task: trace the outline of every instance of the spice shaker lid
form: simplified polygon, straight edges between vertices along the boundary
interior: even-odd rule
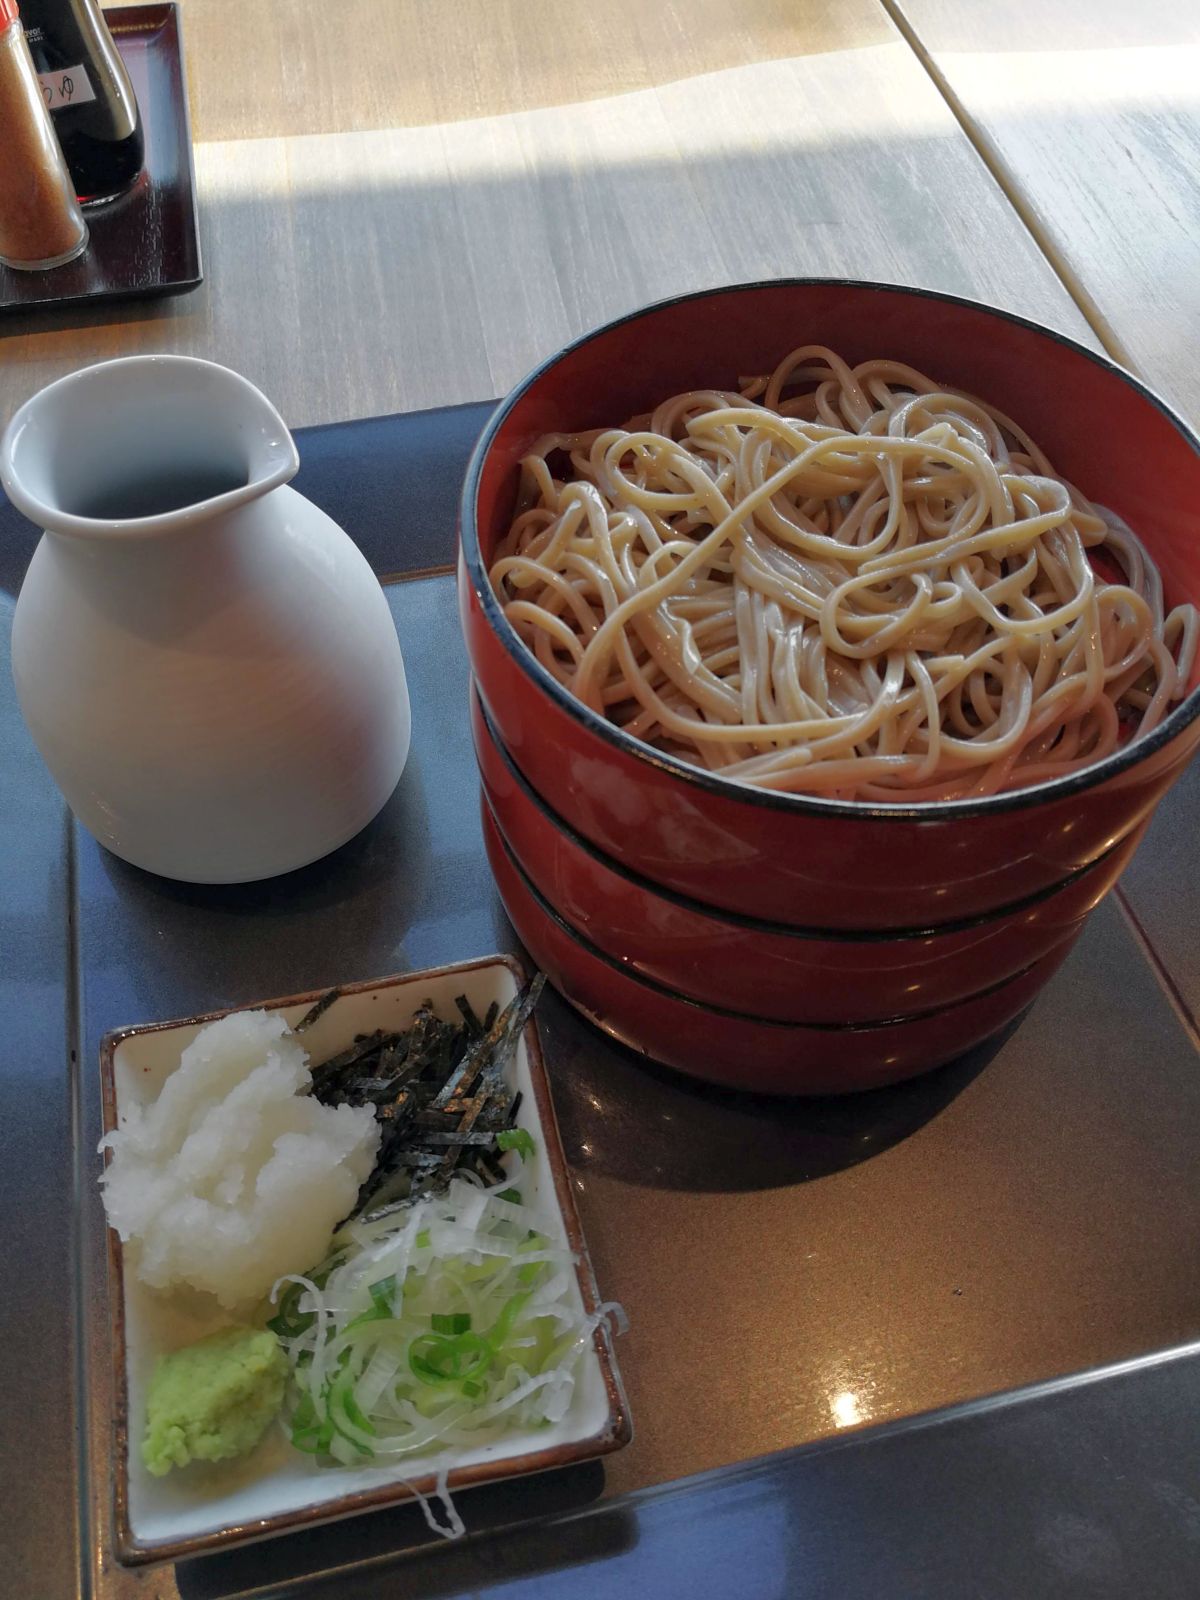
[[[16,0],[0,0],[0,33],[5,32],[11,24],[19,20],[19,13]]]

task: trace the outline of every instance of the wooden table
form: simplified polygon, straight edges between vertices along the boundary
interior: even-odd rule
[[[895,6],[918,54],[967,126],[985,160],[1113,357],[1139,372],[1187,415],[1200,417],[1200,366],[1195,357],[1196,328],[1200,320],[1200,8],[1177,0],[1088,0],[1017,0],[1000,8],[981,0],[895,0]]]
[[[804,273],[876,277],[971,294],[1032,315],[1086,340],[1089,326],[878,0],[591,0],[346,0],[333,10],[312,0],[183,0],[207,284],[197,294],[68,321],[46,316],[6,328],[0,409],[4,416],[41,384],[89,360],[164,349],[211,357],[245,371],[297,425],[497,396],[562,342],[613,315],[664,295],[725,282]]]

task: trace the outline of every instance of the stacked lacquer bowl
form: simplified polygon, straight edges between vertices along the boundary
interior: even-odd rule
[[[782,350],[809,340],[836,348],[852,362],[886,353],[1018,416],[1066,477],[1135,526],[1175,601],[1200,597],[1200,443],[1133,377],[1064,338],[1008,314],[934,294],[867,284],[788,281],[727,289],[666,302],[610,325],[573,345],[528,377],[498,409],[476,449],[463,493],[459,598],[473,676],[471,713],[488,853],[508,914],[526,947],[567,1000],[609,1033],[660,1062],[721,1083],[774,1092],[836,1092],[887,1083],[943,1063],[1002,1029],[1027,1006],[1066,957],[1089,915],[1128,862],[1154,807],[1200,741],[1200,693],[1194,683],[1155,730],[1067,777],[978,799],[915,803],[848,801],[750,787],[647,746],[581,703],[545,670],[511,627],[488,578],[491,559],[512,520],[521,457],[539,435],[618,423],[687,388],[734,387],[740,374],[770,370]]]

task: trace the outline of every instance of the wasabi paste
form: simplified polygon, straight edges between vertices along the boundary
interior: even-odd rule
[[[146,1434],[142,1447],[143,1462],[155,1477],[195,1460],[218,1461],[248,1453],[259,1442],[282,1406],[289,1363],[273,1331],[231,1326],[159,1359],[149,1387]]]

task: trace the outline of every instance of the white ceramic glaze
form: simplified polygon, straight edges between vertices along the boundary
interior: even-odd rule
[[[300,464],[294,443],[275,409],[249,381],[210,362],[174,356],[143,356],[92,366],[48,386],[16,413],[0,447],[0,479],[16,507],[45,530],[21,589],[13,625],[13,669],[19,703],[38,747],[76,816],[108,849],[143,868],[188,882],[234,882],[270,877],[313,861],[350,839],[374,817],[399,780],[410,742],[410,709],[400,648],[384,594],[360,551],[334,521],[286,485]]]

